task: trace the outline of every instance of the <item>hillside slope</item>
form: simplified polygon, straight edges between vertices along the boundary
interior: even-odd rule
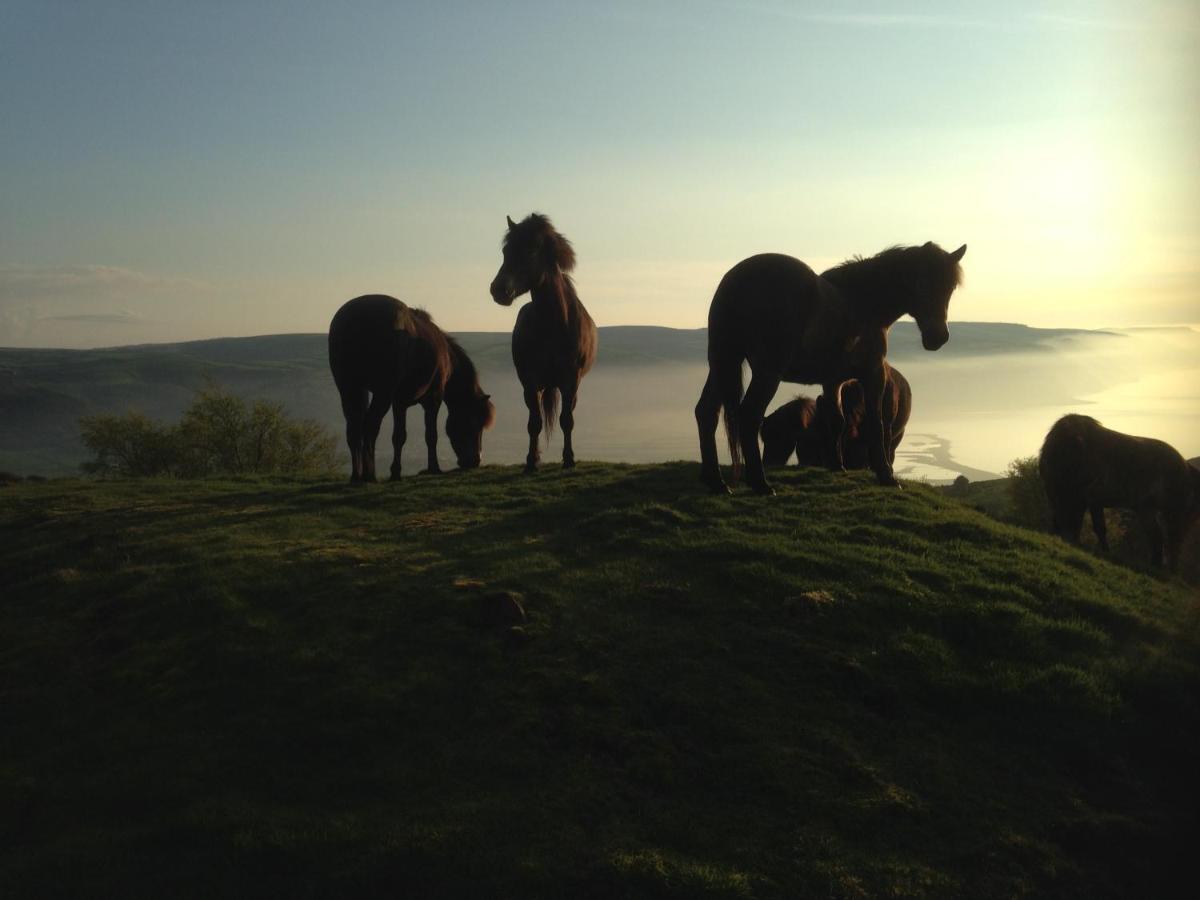
[[[256,896],[953,897],[1180,895],[1198,826],[1194,735],[1200,732],[1200,627],[1196,597],[1182,586],[1114,566],[1045,536],[1004,525],[919,484],[887,492],[862,477],[793,469],[777,476],[778,497],[703,495],[693,463],[649,466],[589,465],[522,478],[512,466],[369,487],[290,481],[95,483],[65,481],[0,489],[0,711],[0,895]],[[516,598],[529,618],[515,626],[501,615]]]

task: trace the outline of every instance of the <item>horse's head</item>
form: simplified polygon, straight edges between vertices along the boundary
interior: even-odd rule
[[[482,457],[482,433],[494,423],[495,409],[490,400],[490,395],[479,393],[464,402],[453,404],[447,403],[446,432],[457,459],[460,468],[467,469],[479,467]]]
[[[566,273],[572,270],[575,264],[574,252],[569,241],[555,230],[546,216],[534,212],[517,224],[507,217],[508,229],[502,244],[503,262],[490,286],[490,292],[494,302],[504,306],[511,305],[515,298],[541,285],[549,278],[560,272]]]
[[[923,348],[932,352],[944,345],[949,339],[947,320],[948,306],[952,293],[961,282],[962,274],[960,263],[967,249],[965,244],[949,254],[933,242],[929,242],[921,247],[921,263],[909,288],[911,292],[907,311],[916,321],[921,334]]]

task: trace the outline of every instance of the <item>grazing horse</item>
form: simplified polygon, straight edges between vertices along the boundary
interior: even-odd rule
[[[544,426],[547,436],[552,432],[557,415],[560,419],[564,439],[563,468],[576,465],[571,441],[579,383],[594,363],[598,348],[597,328],[577,295],[569,273],[575,265],[574,251],[567,239],[555,230],[546,216],[534,212],[518,224],[507,218],[508,229],[503,241],[503,262],[489,288],[495,303],[508,307],[520,295],[529,291],[530,301],[519,310],[512,337],[512,355],[529,413],[528,425],[529,445],[525,472],[535,472],[540,459],[539,436]],[[561,393],[561,416],[557,411]]]
[[[1179,551],[1188,528],[1200,517],[1200,472],[1167,443],[1152,438],[1131,436],[1105,428],[1095,418],[1069,413],[1058,420],[1047,433],[1039,457],[1039,472],[1050,506],[1053,531],[1071,543],[1078,543],[1084,512],[1088,510],[1099,544],[1105,553],[1109,552],[1103,511],[1108,507],[1134,509],[1150,541],[1152,565],[1164,564],[1164,540],[1159,514],[1165,523],[1166,562],[1173,569],[1178,566]]]
[[[761,427],[763,464],[768,467],[786,465],[794,451],[800,465],[814,466],[825,465],[835,468],[863,469],[869,467],[869,452],[863,436],[862,424],[865,416],[865,403],[862,389],[857,380],[850,380],[839,386],[836,393],[844,422],[842,434],[831,434],[830,411],[824,395],[816,401],[801,395],[780,407],[764,419]],[[882,407],[882,421],[885,451],[889,465],[894,465],[895,452],[902,439],[911,411],[911,388],[902,374],[884,361],[885,386]]]
[[[948,340],[947,309],[951,295],[960,282],[965,245],[950,253],[931,242],[919,247],[892,247],[870,258],[855,258],[818,275],[800,260],[780,254],[755,255],[735,265],[722,279],[711,303],[708,322],[709,374],[695,410],[700,440],[702,480],[715,492],[728,492],[718,465],[715,431],[723,408],[735,482],[744,456],[748,485],[760,495],[773,492],[766,480],[758,444],[761,420],[781,381],[821,384],[825,395],[832,399],[839,385],[853,377],[863,388],[866,410],[862,425],[871,466],[880,484],[898,486],[885,450],[882,417],[888,328],[902,315],[909,314],[917,321],[925,350],[937,350]],[[743,397],[742,364],[748,360],[753,375]],[[832,405],[833,433],[841,433],[840,412]]]
[[[438,412],[444,400],[447,407],[446,432],[461,468],[475,468],[481,463],[483,431],[494,422],[494,408],[488,396],[481,390],[474,365],[458,343],[444,333],[424,310],[410,308],[397,299],[382,295],[365,295],[346,302],[333,317],[329,332],[329,355],[331,371],[340,394],[352,464],[351,482],[375,482],[375,442],[388,408],[393,408],[393,458],[390,478],[399,479],[401,471],[401,451],[406,438],[406,413],[409,406],[419,403],[424,411],[429,474],[441,473],[436,453]]]

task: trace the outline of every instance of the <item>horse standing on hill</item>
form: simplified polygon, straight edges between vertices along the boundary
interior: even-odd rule
[[[1166,524],[1165,560],[1171,569],[1177,568],[1180,548],[1189,527],[1200,517],[1200,472],[1167,443],[1152,438],[1131,436],[1105,428],[1095,418],[1069,413],[1058,420],[1047,433],[1039,457],[1039,473],[1051,508],[1052,531],[1071,543],[1078,543],[1084,512],[1089,512],[1095,533],[1103,552],[1109,553],[1104,515],[1105,507],[1134,509],[1150,541],[1152,565],[1164,564],[1164,539],[1159,514]]]
[[[854,258],[819,275],[798,259],[779,254],[762,254],[741,261],[724,276],[711,303],[708,322],[709,374],[695,410],[700,440],[702,480],[715,492],[728,492],[718,465],[715,431],[723,408],[735,479],[745,458],[746,480],[757,494],[771,493],[757,443],[764,412],[782,381],[821,384],[826,397],[832,398],[840,384],[856,378],[864,391],[866,411],[863,422],[870,464],[880,484],[898,486],[885,450],[881,408],[885,382],[884,367],[889,327],[902,315],[909,314],[917,321],[925,350],[937,350],[948,340],[947,311],[951,295],[961,281],[961,261],[967,245],[949,253],[931,242],[919,247],[892,247],[868,259]],[[753,375],[743,397],[742,363],[748,361]],[[831,406],[834,432],[841,433],[840,411]]]
[[[429,474],[441,473],[437,457],[437,418],[443,400],[447,407],[446,432],[461,468],[475,468],[482,462],[482,432],[493,424],[495,412],[488,394],[482,392],[475,367],[459,344],[444,333],[424,310],[411,308],[391,296],[365,295],[346,302],[334,315],[329,329],[329,356],[331,371],[340,394],[352,464],[351,482],[375,482],[375,443],[387,409],[393,408],[393,456],[391,479],[401,477],[401,452],[407,436],[406,411],[419,402],[424,412]]]
[[[569,272],[575,267],[575,254],[568,240],[554,229],[548,218],[535,212],[518,224],[507,218],[508,229],[503,241],[503,262],[489,288],[494,302],[507,307],[520,295],[529,291],[531,300],[520,309],[512,335],[512,355],[529,413],[528,426],[529,444],[525,472],[535,472],[540,459],[539,436],[544,428],[548,436],[559,417],[564,439],[563,468],[575,466],[572,439],[574,416],[580,382],[594,363],[598,349],[597,328],[577,295]]]
[[[767,467],[786,465],[792,454],[796,454],[798,464],[808,466],[828,465],[832,469],[861,469],[869,467],[869,452],[863,436],[865,401],[861,386],[856,379],[840,384],[835,393],[844,423],[841,434],[832,433],[830,405],[823,395],[816,402],[802,395],[781,406],[763,420],[761,428],[763,464]],[[911,387],[902,374],[884,361],[885,385],[881,411],[885,451],[889,465],[894,465],[896,449],[901,441],[911,413]]]

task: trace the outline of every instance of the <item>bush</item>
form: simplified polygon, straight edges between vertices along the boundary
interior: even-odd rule
[[[1022,525],[1043,530],[1049,526],[1048,503],[1038,469],[1038,456],[1016,458],[1009,463],[1005,473],[1008,479],[1007,487],[1011,503],[1013,519]]]
[[[137,412],[129,412],[123,416],[99,415],[84,417],[80,421],[82,443],[96,455],[94,459],[82,465],[83,471],[90,474],[142,477],[175,474],[179,463],[178,435],[175,428],[152,420]]]
[[[290,420],[281,404],[258,401],[252,405],[226,390],[211,386],[199,391],[178,425],[165,425],[133,411],[122,416],[102,415],[87,417],[80,421],[83,444],[97,456],[83,466],[85,473],[131,477],[162,475],[197,477],[233,474],[330,474],[337,470],[337,436],[313,420]]]

